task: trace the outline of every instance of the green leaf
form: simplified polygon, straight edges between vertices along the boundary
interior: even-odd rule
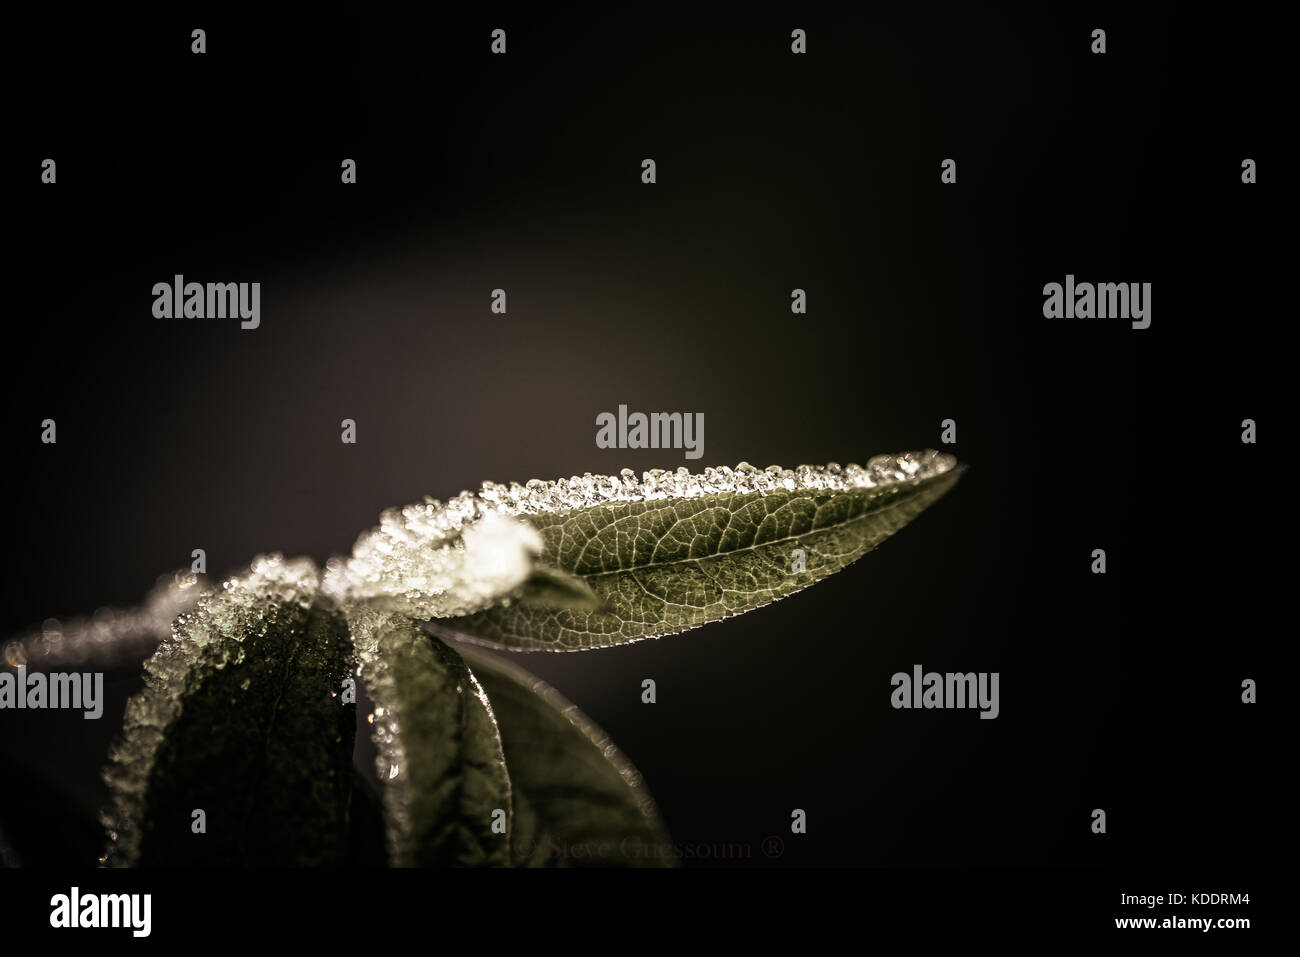
[[[318,576],[310,560],[285,562],[274,556],[256,561],[249,575],[203,595],[192,613],[179,616],[173,633],[146,664],[146,688],[128,703],[123,734],[105,776],[115,799],[105,818],[111,842],[106,862],[126,866],[312,866],[340,864],[346,857],[356,706],[344,703],[344,682],[352,671],[351,646],[342,616],[316,602]],[[200,810],[207,832],[195,833]]]
[[[499,727],[514,798],[514,820],[511,845],[512,860],[518,866],[670,866],[676,862],[669,836],[638,772],[597,726],[552,688],[514,664],[478,649],[466,646],[459,649],[487,693]]]
[[[423,633],[411,620],[368,607],[351,608],[349,619],[361,658],[361,675],[375,707],[370,721],[379,751],[375,766],[383,785],[389,862],[396,866],[508,866],[511,789],[499,735],[484,692],[460,655],[442,642]],[[493,831],[494,815],[501,829]]]
[[[876,457],[866,466],[758,470],[742,465],[737,471],[707,469],[703,475],[648,473],[639,484],[626,470],[622,478],[590,477],[519,490],[487,485],[480,495],[527,519],[541,534],[545,546],[539,560],[581,578],[603,605],[601,609],[545,608],[522,602],[505,603],[474,614],[437,622],[436,631],[519,649],[580,650],[605,647],[675,633],[750,610],[792,594],[845,567],[895,533],[950,489],[962,471],[951,456],[932,452]]]

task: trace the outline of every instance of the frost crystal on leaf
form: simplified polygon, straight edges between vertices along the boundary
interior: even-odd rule
[[[399,721],[395,681],[386,656],[380,654],[379,641],[382,633],[390,629],[406,629],[412,641],[417,632],[409,622],[404,622],[389,613],[370,607],[355,605],[347,608],[347,619],[358,662],[357,676],[363,680],[374,707],[367,717],[376,751],[375,764],[377,777],[382,782],[387,816],[388,847],[391,859],[400,860],[400,850],[411,830],[408,809],[410,804],[409,771],[403,777],[402,770],[408,767]]]
[[[673,472],[657,469],[644,472],[639,481],[630,469],[623,469],[618,477],[588,474],[550,482],[533,479],[525,485],[484,482],[477,496],[482,503],[511,515],[528,515],[580,509],[607,504],[689,498],[723,494],[767,493],[776,491],[841,490],[878,487],[940,475],[955,467],[956,457],[933,450],[874,456],[865,467],[854,464],[842,467],[836,462],[823,466],[800,466],[793,470],[774,465],[762,470],[743,462],[736,467],[707,468],[701,473],[692,473],[684,466]]]
[[[383,512],[379,526],[360,536],[349,559],[333,558],[328,564],[324,592],[344,605],[366,602],[419,619],[464,615],[490,606],[516,590],[527,578],[542,547],[540,536],[530,526],[484,506],[466,491],[444,505],[436,500]]]

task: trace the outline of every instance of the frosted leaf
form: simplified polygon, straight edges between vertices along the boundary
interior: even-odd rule
[[[207,585],[206,577],[187,571],[161,575],[142,606],[126,609],[100,608],[91,617],[63,620],[48,618],[38,632],[9,640],[0,651],[0,667],[26,665],[33,669],[48,670],[61,665],[89,665],[109,669],[122,661],[139,659],[149,652],[167,635],[176,616],[192,608]]]
[[[628,468],[616,476],[586,474],[549,482],[535,479],[524,484],[483,482],[478,493],[463,492],[444,504],[435,499],[382,513],[379,526],[360,536],[350,557],[330,560],[323,591],[344,605],[367,603],[422,620],[465,616],[507,602],[529,577],[543,548],[542,539],[526,520],[532,516],[615,504],[710,496],[875,488],[942,475],[956,464],[954,456],[929,450],[875,457],[865,466],[801,466],[794,471],[773,465],[762,471],[747,463],[693,474],[683,467],[672,473],[657,469],[644,473],[640,479]]]
[[[434,633],[500,646],[532,650],[589,650],[677,633],[746,612],[795,593],[840,570],[878,546],[945,494],[962,473],[953,455],[929,450],[872,457],[865,467],[854,464],[759,469],[748,463],[702,470],[648,471],[636,482],[626,470],[618,477],[587,474],[553,482],[532,481],[523,486],[486,484],[480,493],[496,508],[529,521],[542,536],[544,547],[537,564],[563,575],[590,594],[587,602],[547,607],[525,601],[501,602],[474,614],[432,624]]]
[[[382,784],[389,863],[396,866],[500,866],[509,863],[509,838],[491,831],[494,809],[511,809],[511,788],[495,720],[486,694],[459,654],[402,616],[370,605],[354,605],[347,609],[348,624],[359,661],[358,673],[374,706],[367,719],[376,749],[376,773]]]
[[[177,615],[171,631],[144,665],[144,689],[127,702],[121,738],[111,748],[104,778],[112,793],[112,803],[101,819],[112,839],[104,861],[114,865],[133,864],[139,852],[144,800],[160,745],[181,711],[186,694],[196,689],[205,674],[245,660],[242,645],[249,635],[266,635],[269,622],[282,622],[288,617],[304,617],[318,590],[319,576],[315,564],[307,558],[288,560],[277,554],[256,557],[245,575],[227,580],[199,596],[192,608]]]

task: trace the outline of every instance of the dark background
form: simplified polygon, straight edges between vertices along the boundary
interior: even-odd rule
[[[1053,15],[979,9],[854,13],[797,6],[773,13],[645,10],[591,15],[525,7],[380,18],[17,20],[9,31],[5,219],[9,235],[4,395],[8,491],[2,635],[141,598],[158,573],[187,565],[198,546],[217,575],[266,550],[325,557],[345,551],[383,508],[497,481],[659,467],[847,461],[938,444],[942,418],[955,418],[966,476],[946,498],[862,562],[788,601],[683,635],[600,652],[519,656],[603,726],[644,774],[677,842],[725,844],[784,836],[783,864],[1077,865],[1252,861],[1268,856],[1275,753],[1267,741],[1277,635],[1265,607],[1278,582],[1272,488],[1282,337],[1278,128],[1285,128],[1268,25],[1159,9],[1141,18],[1100,7]],[[113,671],[106,717],[5,712],[0,727],[0,818],[12,844],[67,863],[98,855],[99,770],[137,676]],[[1002,715],[891,710],[889,676],[918,663],[936,671],[1000,671]],[[595,415],[618,407],[705,413],[705,456],[595,448]],[[262,282],[262,324],[153,318],[151,286],[178,273],[191,280]],[[1153,282],[1153,323],[1043,319],[1041,287],[1070,273],[1085,281]],[[1262,680],[1260,705],[1240,704],[1242,678]],[[1259,420],[1260,446],[1239,443],[1242,418]],[[508,55],[489,55],[489,31],[508,29]],[[808,30],[809,54],[790,55],[792,28]],[[489,313],[492,288],[507,289],[508,316]],[[1259,162],[1259,185],[1240,184],[1242,158]],[[1088,573],[1095,547],[1108,550],[1109,575]],[[790,314],[792,288],[808,290],[809,314]],[[338,182],[343,157],[358,161],[358,185]],[[940,185],[939,163],[957,159],[958,185]],[[39,183],[44,157],[58,160],[58,185]],[[1092,28],[1106,28],[1109,53],[1089,53]],[[342,418],[358,421],[358,445],[339,442]],[[808,811],[808,834],[788,833],[794,807]],[[207,55],[189,53],[193,27],[207,29]],[[45,417],[58,420],[58,445],[38,441]],[[1089,832],[1094,807],[1107,809],[1109,834]],[[658,161],[658,184],[640,183],[642,158]],[[658,681],[658,704],[640,704],[644,677]]]

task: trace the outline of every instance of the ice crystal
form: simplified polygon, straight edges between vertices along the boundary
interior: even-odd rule
[[[701,473],[692,473],[684,467],[671,471],[656,469],[644,472],[638,481],[633,471],[624,468],[618,477],[586,474],[550,482],[531,480],[525,485],[484,482],[478,494],[479,505],[494,508],[508,515],[519,516],[580,509],[600,505],[727,494],[767,494],[780,491],[835,490],[876,487],[932,477],[948,471],[957,463],[953,456],[933,450],[874,456],[865,467],[854,464],[842,467],[837,462],[821,466],[802,465],[793,470],[774,465],[762,470],[743,462],[735,467],[707,468]]]
[[[483,506],[469,493],[463,493],[444,505],[433,499],[401,509],[390,509],[381,515],[380,525],[358,538],[350,557],[329,560],[324,592],[344,605],[369,603],[422,620],[468,614],[487,608],[522,585],[543,545],[540,536],[531,526]]]

